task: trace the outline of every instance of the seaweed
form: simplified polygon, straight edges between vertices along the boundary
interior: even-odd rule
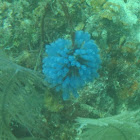
[[[140,126],[139,122],[140,118],[140,110],[135,111],[125,112],[124,112],[121,114],[114,116],[103,118],[98,119],[82,118],[77,118],[77,122],[80,124],[80,128],[78,128],[78,138],[80,138],[80,140],[90,140],[88,139],[103,140],[139,140],[140,138],[139,132],[140,130]]]
[[[41,115],[41,113],[43,106],[45,84],[41,77],[38,73],[26,68],[20,66],[14,63],[7,58],[1,50],[0,51],[0,125],[0,139],[3,140],[17,140],[20,138],[24,138],[29,137],[34,139],[37,137],[44,137],[45,135],[45,127],[43,131],[42,129],[43,121],[43,115]]]

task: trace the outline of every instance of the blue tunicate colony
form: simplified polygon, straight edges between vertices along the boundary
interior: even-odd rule
[[[101,60],[100,62],[99,51],[96,45],[92,39],[90,39],[90,34],[86,32],[80,31],[76,31],[75,36],[74,45],[71,40],[59,39],[49,45],[46,45],[46,49],[47,57],[43,59],[43,73],[45,74],[45,78],[48,83],[49,83],[51,87],[56,89],[56,91],[62,91],[64,100],[68,99],[71,93],[75,96],[73,97],[78,97],[78,95],[77,91],[83,87],[85,86],[85,84],[94,80],[94,78],[98,77],[98,75],[97,71],[100,66]]]

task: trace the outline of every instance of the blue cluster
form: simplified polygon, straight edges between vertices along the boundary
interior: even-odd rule
[[[47,81],[50,85],[50,86],[54,88],[55,86],[56,91],[62,91],[64,100],[68,99],[71,93],[75,96],[73,97],[78,97],[78,92],[77,94],[78,89],[82,88],[87,82],[90,82],[94,80],[94,78],[98,77],[98,75],[97,71],[100,66],[100,58],[98,52],[99,52],[97,47],[93,40],[90,39],[90,34],[86,32],[81,31],[77,31],[75,34],[75,39],[73,45],[71,40],[59,39],[49,45],[46,45],[46,49],[47,57],[43,59],[43,72]]]

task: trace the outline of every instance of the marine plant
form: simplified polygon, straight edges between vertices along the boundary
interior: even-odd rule
[[[139,121],[140,110],[135,110],[137,111],[127,111],[115,116],[108,117],[96,119],[86,118],[79,118],[79,116],[76,120],[80,126],[79,127],[77,133],[78,131],[77,139],[84,140],[89,140],[93,139],[98,140],[109,140],[107,139],[116,140],[120,139],[123,140],[139,140],[140,138],[139,132],[140,128]]]
[[[46,131],[42,132],[47,129],[43,127],[43,131],[41,128],[44,124],[43,120],[45,116],[41,115],[41,111],[43,106],[44,94],[45,89],[43,87],[44,84],[42,78],[38,74],[38,73],[30,69],[22,67],[11,61],[10,61],[0,48],[0,125],[0,140],[16,140],[29,137],[31,140],[34,139],[40,139],[37,137],[43,137],[46,135]]]

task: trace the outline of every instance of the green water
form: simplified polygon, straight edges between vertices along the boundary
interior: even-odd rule
[[[41,0],[37,1],[31,0],[0,0],[0,140],[140,140],[140,53],[140,0],[66,0]],[[42,72],[42,59],[47,56],[45,52],[45,45],[53,42],[59,38],[70,39],[75,31],[82,30],[89,33],[99,48],[99,52],[101,60],[101,66],[98,72],[100,76],[92,82],[87,83],[85,87],[78,91],[80,96],[77,99],[72,96],[65,102],[62,98],[62,92],[56,92],[55,88],[50,88],[49,84],[44,80],[44,76]]]

